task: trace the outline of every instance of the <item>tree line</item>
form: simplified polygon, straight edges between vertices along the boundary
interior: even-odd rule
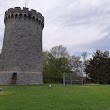
[[[69,54],[65,46],[64,48],[62,45],[58,45],[60,46],[55,46],[50,49],[50,51],[43,51],[43,70],[44,82],[48,83],[50,82],[57,83],[61,83],[63,80],[63,74],[66,73],[70,73],[72,71],[78,75],[81,75],[81,70],[82,66],[81,68],[82,63],[81,58],[79,56],[71,55],[73,56],[69,55]]]
[[[81,56],[69,55],[69,54],[66,48],[61,45],[57,46],[55,46],[50,49],[50,51],[43,51],[43,68],[44,82],[49,83],[49,82],[58,83],[62,83],[64,71],[66,73],[70,73],[72,72],[78,76],[81,76],[83,74],[86,83],[95,83],[106,84],[110,84],[110,58],[109,51],[107,51],[95,50],[97,51],[93,53],[92,58],[88,59],[87,58],[87,52],[83,52]]]

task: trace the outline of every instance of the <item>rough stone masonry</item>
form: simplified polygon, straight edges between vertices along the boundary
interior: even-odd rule
[[[41,13],[37,12],[38,11],[31,9],[30,11],[29,9],[25,7],[22,9],[19,7],[14,7],[16,8],[11,8],[6,11],[5,14],[4,20],[5,26],[5,30],[3,43],[2,52],[0,56],[0,84],[41,84],[43,83],[42,64],[42,32],[44,25],[44,18]]]

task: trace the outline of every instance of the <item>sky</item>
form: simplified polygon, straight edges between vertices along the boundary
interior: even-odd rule
[[[80,55],[81,53],[86,51],[89,55],[90,55],[98,49],[102,50],[102,51],[106,50],[110,50],[110,4],[110,0],[29,0],[29,2],[27,5],[29,9],[34,9],[41,13],[44,17],[45,18],[45,22],[43,32],[43,50],[50,50],[52,47],[56,46],[61,45],[67,48],[69,54],[74,55]],[[5,11],[9,8],[16,7],[21,7],[21,8],[25,6],[25,0],[0,0],[0,48],[2,48],[4,33],[5,26],[4,25],[4,15]]]

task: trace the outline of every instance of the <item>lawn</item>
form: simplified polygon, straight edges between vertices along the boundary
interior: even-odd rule
[[[0,86],[3,90],[4,91],[0,92],[0,110],[110,110],[110,86],[108,85],[99,85],[91,86],[93,85],[79,86],[66,86],[55,84],[52,85],[52,88],[48,88],[48,85],[46,84],[42,85],[24,86],[9,86],[11,85],[5,86]]]

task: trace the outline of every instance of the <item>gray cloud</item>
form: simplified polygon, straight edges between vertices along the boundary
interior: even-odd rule
[[[86,44],[78,46],[78,47],[82,46],[84,48],[88,50],[92,50],[93,51],[97,49],[104,50],[110,50],[110,34],[109,36],[105,36],[105,37],[101,39],[90,43],[91,44]]]
[[[65,9],[66,6],[63,7],[59,6],[59,8],[57,9],[62,10],[57,13],[58,10],[53,14],[56,14],[55,18],[53,19],[55,23],[56,24],[60,23],[58,24],[62,26],[67,26],[67,27],[69,26],[84,25],[97,23],[97,24],[99,23],[101,24],[107,21],[105,20],[110,17],[110,7],[109,9],[107,4],[108,3],[109,5],[110,3],[110,1],[108,1],[107,3],[104,1],[103,0],[104,5],[106,3],[107,6],[103,5],[93,6],[90,5],[91,3],[91,2],[88,4],[88,7],[83,7],[85,6],[81,7],[79,7],[81,6],[77,7],[79,4],[78,5],[79,1],[81,2],[80,4],[84,2],[82,1],[84,0],[77,0],[77,3],[75,0],[76,6],[74,5],[74,1],[72,2],[68,2],[71,3],[67,5],[67,9],[66,7]],[[73,4],[73,6],[71,9],[71,5]],[[90,6],[89,8],[89,4]]]
[[[78,52],[76,53],[78,53],[82,51],[86,51],[86,50],[90,52],[95,50],[97,48],[105,49],[110,50],[108,44],[109,38],[104,36],[109,36],[110,30],[109,31],[110,19],[110,10],[109,5],[110,7],[110,1],[108,0],[60,0],[30,0],[29,4],[29,8],[34,8],[34,9],[39,11],[44,15],[45,19],[45,27],[43,33],[43,48],[45,49],[49,49],[53,46],[57,45],[61,45],[61,44],[67,47],[70,53]],[[0,0],[1,1],[0,6],[0,20],[1,18],[0,25],[0,44],[2,44],[3,34],[4,29],[3,18],[5,10],[6,10],[11,7],[19,6],[22,7],[24,6],[24,1],[26,0],[4,0]],[[101,43],[103,41],[106,43]]]

